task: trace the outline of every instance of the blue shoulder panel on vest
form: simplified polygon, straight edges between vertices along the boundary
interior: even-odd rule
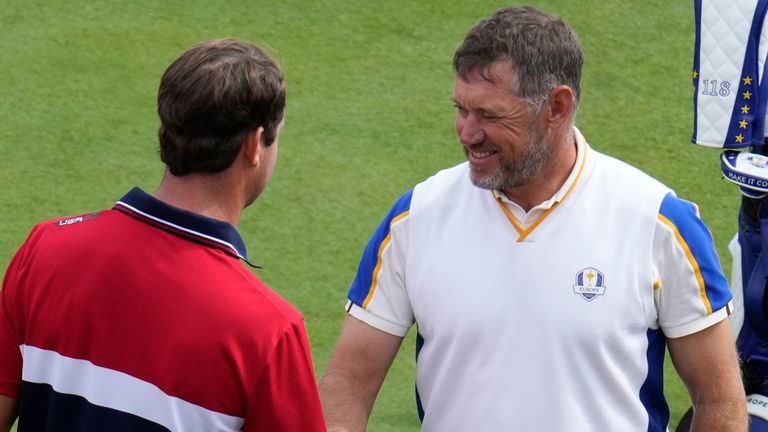
[[[410,210],[410,206],[413,190],[409,190],[397,200],[387,215],[374,232],[365,248],[354,280],[348,294],[348,298],[355,304],[362,307],[365,300],[371,288],[375,269],[379,263],[379,250],[383,242],[389,235],[392,221],[400,215]]]
[[[711,305],[713,312],[726,306],[732,297],[726,278],[723,274],[710,232],[698,216],[694,204],[676,197],[672,194],[668,194],[664,199],[659,212],[673,224],[688,247],[695,263],[699,268],[705,287],[705,293]]]

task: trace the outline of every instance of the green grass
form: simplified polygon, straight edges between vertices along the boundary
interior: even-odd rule
[[[452,2],[395,0],[375,3],[350,0],[220,1],[6,1],[0,19],[0,209],[5,219],[0,235],[0,270],[5,267],[35,221],[108,207],[134,184],[153,192],[163,172],[157,156],[155,94],[160,75],[170,61],[190,45],[204,39],[233,36],[267,45],[284,67],[288,85],[288,112],[276,175],[263,197],[246,212],[240,226],[252,259],[265,267],[256,274],[305,313],[318,376],[324,369],[342,321],[345,294],[367,238],[396,197],[422,179],[463,159],[453,131],[451,57],[464,32],[477,20],[506,3],[495,1]],[[530,2],[565,17],[580,35],[586,52],[582,101],[577,123],[593,147],[636,165],[676,189],[679,195],[699,203],[704,221],[711,227],[726,271],[730,269],[726,244],[735,231],[738,196],[735,187],[720,179],[717,151],[691,146],[691,79],[693,28],[692,8],[688,3],[657,0],[622,2],[549,0]],[[413,335],[405,342],[380,395],[370,423],[370,431],[409,431],[418,429],[413,392]],[[687,396],[668,365],[668,394],[675,421],[687,406]]]

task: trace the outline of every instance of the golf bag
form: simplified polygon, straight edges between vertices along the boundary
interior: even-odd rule
[[[694,95],[694,118],[693,143],[703,146],[724,149],[720,159],[723,177],[737,185],[742,197],[738,218],[739,230],[729,248],[734,259],[731,286],[734,296],[731,320],[741,361],[751,432],[768,431],[768,197],[768,148],[765,137],[766,107],[768,100],[768,83],[764,68],[768,54],[768,25],[764,25],[768,8],[768,0],[693,0],[696,19],[696,42],[693,73]],[[689,430],[692,414],[690,408],[676,429],[680,432]]]

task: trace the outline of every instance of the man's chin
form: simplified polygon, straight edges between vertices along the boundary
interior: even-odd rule
[[[496,175],[484,175],[477,173],[472,170],[469,174],[471,182],[478,188],[486,189],[490,190],[499,189],[499,180]]]

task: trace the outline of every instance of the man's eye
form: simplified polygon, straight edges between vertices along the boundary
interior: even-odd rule
[[[484,112],[481,114],[484,119],[491,120],[495,120],[499,118],[499,116],[489,113]]]
[[[456,107],[458,114],[462,117],[467,117],[468,115],[468,110],[457,105],[454,107]]]

